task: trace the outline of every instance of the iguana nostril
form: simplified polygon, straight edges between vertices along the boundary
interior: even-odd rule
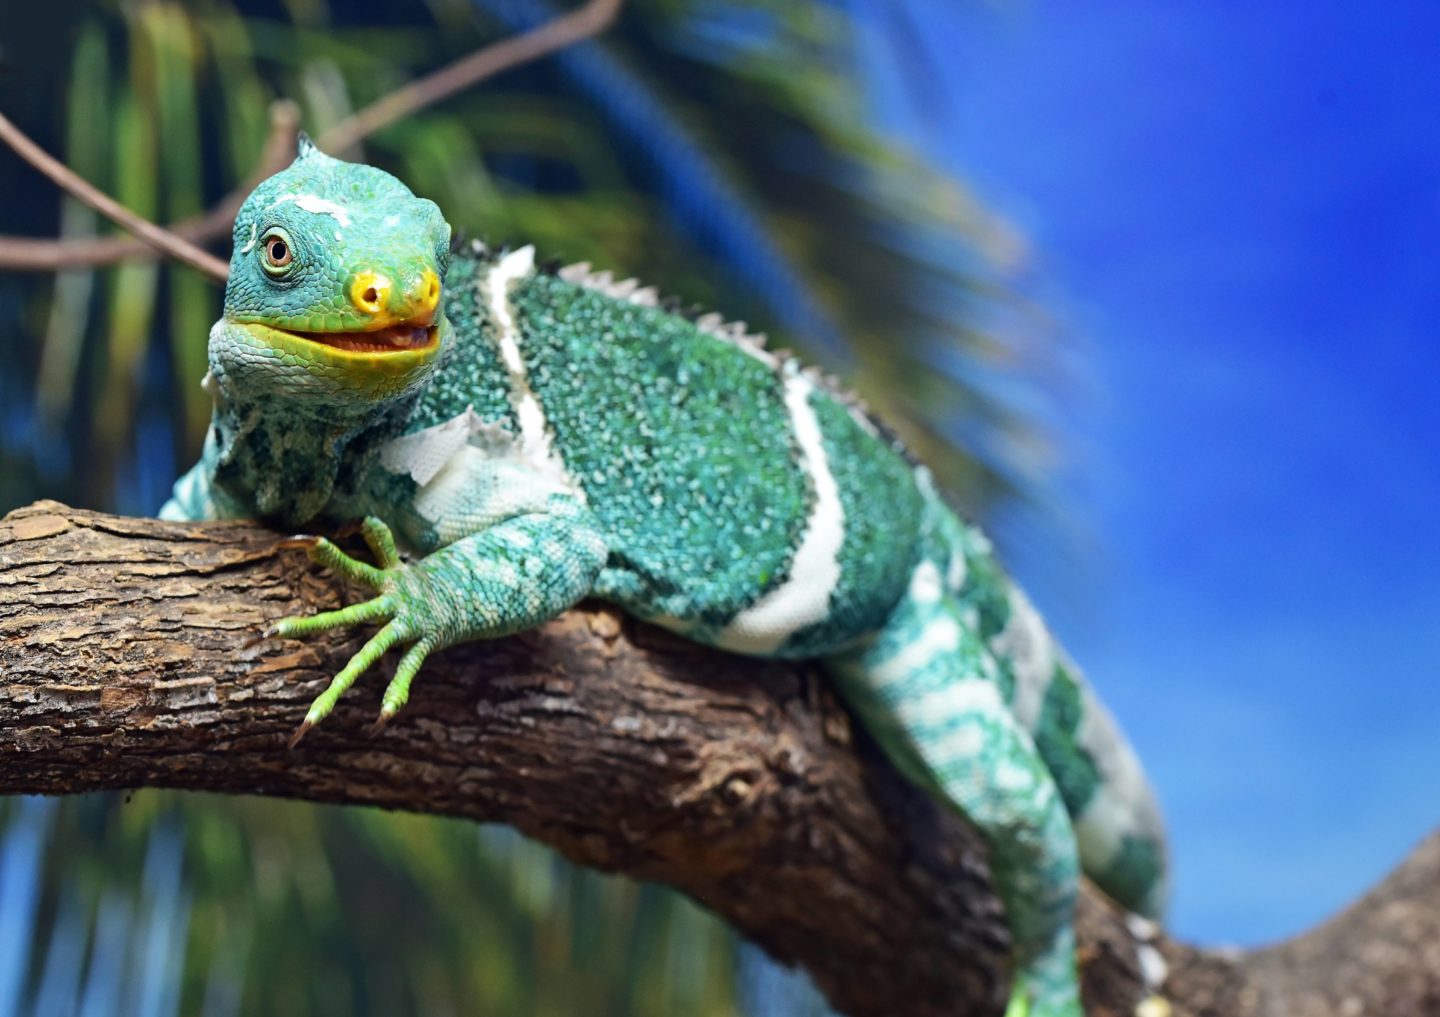
[[[419,276],[414,279],[409,290],[411,299],[422,313],[433,312],[438,305],[441,291],[441,286],[439,278],[435,271],[427,268],[421,272]]]
[[[371,271],[357,273],[349,287],[350,300],[355,309],[366,315],[374,317],[380,315],[384,312],[389,301],[392,285],[391,280],[385,275]]]

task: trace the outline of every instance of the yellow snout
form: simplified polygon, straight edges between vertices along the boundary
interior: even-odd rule
[[[439,304],[441,289],[440,281],[436,272],[428,268],[407,277],[399,287],[385,274],[372,271],[357,272],[349,286],[349,297],[352,305],[357,311],[373,320],[373,327],[377,329],[400,323],[420,325],[429,324]]]

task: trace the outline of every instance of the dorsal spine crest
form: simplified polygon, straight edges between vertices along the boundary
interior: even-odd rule
[[[751,332],[744,320],[727,320],[722,314],[685,303],[680,297],[660,295],[656,287],[642,286],[634,276],[617,281],[611,270],[595,270],[590,262],[559,263],[553,261],[538,266],[538,270],[568,283],[632,305],[655,308],[688,321],[700,332],[738,347],[781,374],[795,367],[801,369],[816,388],[845,407],[863,429],[890,445],[895,451],[913,462],[913,456],[896,432],[874,414],[864,400],[834,375],[825,373],[813,365],[802,365],[792,349],[768,350],[768,336],[762,332]],[[497,261],[506,255],[508,248],[491,248],[478,238],[469,243],[469,256],[485,262]]]

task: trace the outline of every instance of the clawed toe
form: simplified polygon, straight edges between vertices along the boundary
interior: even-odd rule
[[[300,724],[288,739],[287,748],[293,750],[313,726],[312,722],[307,719]]]
[[[293,749],[313,726],[325,718],[356,679],[394,645],[414,641],[399,663],[394,679],[386,689],[380,714],[370,730],[377,734],[407,701],[410,683],[426,654],[440,643],[407,613],[403,596],[395,587],[404,580],[408,567],[401,562],[391,531],[381,520],[366,518],[359,529],[380,567],[356,560],[327,538],[297,535],[282,542],[283,546],[305,546],[312,560],[334,572],[380,591],[380,595],[361,603],[308,616],[292,616],[275,621],[246,646],[274,637],[289,638],[375,621],[386,623],[350,660],[311,705],[303,722],[287,742]]]
[[[316,536],[307,534],[293,534],[277,542],[276,547],[284,549],[303,548],[309,550],[320,538]]]

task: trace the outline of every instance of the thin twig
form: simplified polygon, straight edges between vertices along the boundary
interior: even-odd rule
[[[245,198],[259,182],[281,169],[293,158],[300,111],[292,101],[280,100],[271,104],[269,132],[259,161],[245,183],[228,194],[207,212],[161,228],[194,243],[202,243],[225,235]],[[7,236],[0,236],[0,269],[51,271],[108,264],[129,259],[157,257],[159,253],[147,243],[127,236],[56,240]]]
[[[52,157],[32,141],[7,118],[0,113],[0,138],[25,160],[70,194],[112,220],[158,250],[203,273],[222,280],[229,274],[226,263],[208,252],[173,233],[139,216],[95,187]]]
[[[399,119],[488,78],[598,34],[613,22],[624,0],[590,0],[581,7],[525,33],[501,40],[426,76],[405,85],[329,128],[317,141],[322,148],[340,152]],[[126,237],[55,240],[0,235],[0,269],[52,271],[68,268],[103,265],[134,258],[153,257],[171,250]],[[193,243],[209,242],[228,234],[238,209],[254,186],[289,162],[298,115],[292,102],[272,104],[271,132],[257,170],[242,187],[231,192],[204,215],[155,229]],[[224,280],[227,268],[215,277]],[[219,262],[202,251],[201,256]]]
[[[426,76],[406,84],[329,128],[316,141],[322,149],[341,151],[399,119],[503,71],[519,66],[598,34],[614,20],[624,0],[590,0],[581,7],[524,33],[501,40]]]

